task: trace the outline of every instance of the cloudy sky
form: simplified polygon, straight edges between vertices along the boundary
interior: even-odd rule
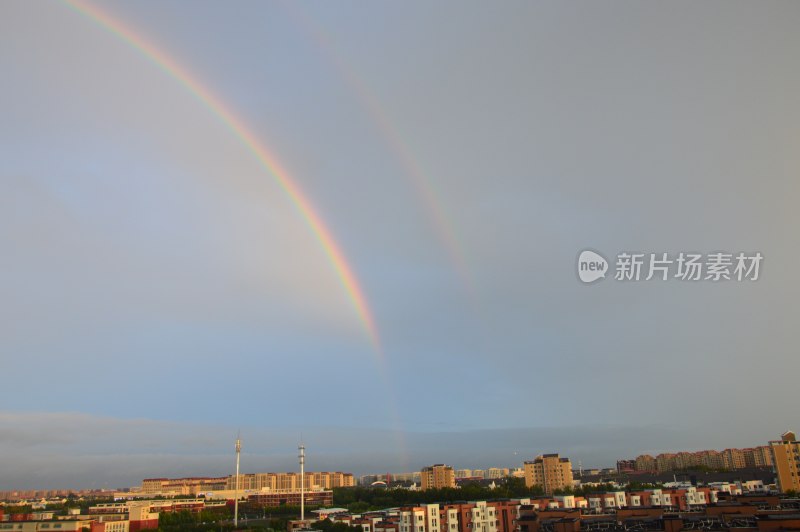
[[[436,461],[463,467],[513,466],[542,452],[558,452],[597,467],[644,452],[760,445],[789,428],[800,428],[796,405],[797,350],[800,169],[800,5],[793,2],[414,3],[130,2],[77,3],[8,1],[0,3],[0,376],[0,488],[128,486],[147,476],[227,474],[236,430],[243,432],[245,471],[293,468],[296,441],[306,439],[310,467],[366,472],[410,470]],[[758,281],[602,281],[586,286],[576,277],[576,256],[589,247],[613,262],[619,252],[760,252],[764,257]],[[271,154],[306,197],[352,271],[380,340],[377,348],[335,268],[294,201],[198,91],[213,96]],[[158,63],[177,64],[195,90]],[[122,32],[86,14],[107,16]]]

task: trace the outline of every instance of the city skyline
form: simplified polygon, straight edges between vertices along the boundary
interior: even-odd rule
[[[232,7],[209,1],[9,2],[0,3],[0,65],[5,81],[0,106],[0,250],[0,350],[4,380],[0,393],[0,482],[15,486],[116,484],[115,479],[145,478],[144,470],[228,472],[230,434],[243,433],[242,466],[268,470],[292,462],[293,448],[302,438],[317,469],[406,471],[443,461],[463,467],[511,465],[550,451],[593,466],[664,450],[758,446],[800,423],[792,397],[799,365],[794,334],[800,290],[794,269],[800,260],[794,229],[799,226],[800,69],[795,68],[800,4],[771,2],[641,3],[401,4],[243,2]],[[675,259],[683,253],[761,256],[758,280],[617,280],[611,275],[581,283],[575,263],[584,250],[612,265],[627,254]]]

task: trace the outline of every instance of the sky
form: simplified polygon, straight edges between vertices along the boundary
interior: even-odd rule
[[[761,445],[800,424],[796,407],[798,290],[800,169],[800,5],[792,2],[595,2],[423,3],[198,1],[12,2],[0,2],[0,376],[0,489],[131,486],[150,476],[230,474],[236,433],[243,434],[243,471],[293,470],[298,440],[308,447],[308,468],[368,472],[409,471],[440,461],[460,468],[517,466],[543,452],[559,452],[586,466],[608,466],[641,453]],[[622,253],[762,253],[757,281],[618,281],[613,278],[616,256]],[[589,248],[609,260],[610,275],[590,285],[577,279],[577,256]],[[341,258],[338,270],[318,233],[322,227]],[[305,212],[280,179],[304,196]],[[253,145],[283,172],[261,164]],[[342,282],[342,267],[353,274],[351,287]]]

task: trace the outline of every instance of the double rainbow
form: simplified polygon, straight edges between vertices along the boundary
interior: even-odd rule
[[[424,171],[395,122],[391,118],[363,76],[360,76],[356,69],[338,50],[333,40],[313,19],[303,8],[300,3],[286,2],[281,4],[289,15],[316,45],[317,49],[334,68],[362,106],[391,152],[403,169],[421,203],[424,207],[440,242],[443,246],[462,285],[470,299],[475,298],[475,288],[460,240],[444,203],[440,199],[432,180]]]

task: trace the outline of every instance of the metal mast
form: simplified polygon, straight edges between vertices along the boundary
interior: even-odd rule
[[[301,442],[298,448],[300,453],[299,454],[300,476],[300,485],[301,499],[300,503],[301,513],[301,522],[304,521],[304,482],[305,448],[304,444]]]
[[[235,444],[236,456],[236,468],[235,491],[234,518],[234,526],[238,528],[238,515],[239,493],[240,486],[239,481],[240,456],[241,446],[241,442],[238,436]]]

